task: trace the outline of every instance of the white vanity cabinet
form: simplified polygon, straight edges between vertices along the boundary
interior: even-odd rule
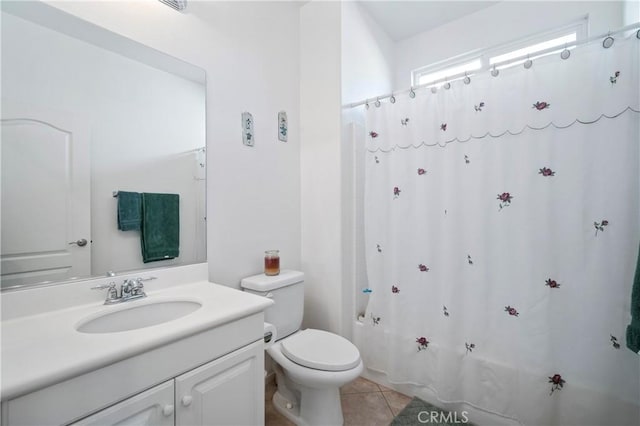
[[[165,426],[182,425],[186,426],[241,425],[260,425],[264,422],[263,373],[264,350],[262,342],[258,341],[168,381],[72,424],[76,426],[132,425],[141,426]]]
[[[185,266],[156,272],[155,291],[149,291],[146,298],[112,306],[103,305],[104,300],[78,302],[77,295],[96,295],[90,288],[96,285],[95,281],[73,283],[69,285],[3,294],[2,342],[0,346],[1,370],[0,394],[1,398],[0,426],[111,425],[225,425],[260,425],[264,423],[264,310],[273,304],[272,300],[202,280],[175,285],[180,277],[171,275],[177,268],[185,276]],[[83,321],[106,317],[116,322],[121,320],[121,312],[130,321],[130,310],[146,308],[147,320],[165,312],[166,303],[198,303],[199,309],[175,319],[122,331],[83,331],[78,327]],[[53,310],[42,312],[29,308],[34,304],[44,307],[46,299],[57,301]]]
[[[46,426],[78,424],[83,425],[166,425],[261,425],[264,421],[264,370],[263,313],[258,313],[233,321],[119,361],[66,380],[2,402],[2,426]],[[168,383],[171,398],[166,398],[165,387]]]

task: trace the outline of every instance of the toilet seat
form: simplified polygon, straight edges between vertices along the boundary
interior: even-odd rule
[[[320,330],[311,329],[307,329],[298,332],[293,335],[282,340],[281,345],[282,353],[290,360],[302,366],[318,370],[331,371],[345,371],[356,367],[361,363],[359,351],[351,342],[344,338],[332,333]]]

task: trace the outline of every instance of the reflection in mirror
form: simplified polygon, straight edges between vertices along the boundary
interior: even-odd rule
[[[125,271],[206,262],[205,193],[205,96],[204,71],[40,3],[24,7],[14,2],[2,2],[2,47],[1,232],[2,288],[63,281],[80,277],[103,276],[109,271]],[[118,191],[145,193],[178,194],[180,200],[173,207],[179,216],[179,228],[171,235],[176,241],[166,260],[143,263],[141,230],[117,230]],[[146,244],[153,238],[167,239],[166,220],[159,227],[145,228]],[[146,203],[147,223],[151,223],[150,215],[176,215],[168,207],[151,207]]]

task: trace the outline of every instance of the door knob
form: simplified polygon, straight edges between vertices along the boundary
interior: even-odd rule
[[[187,395],[182,398],[182,402],[183,406],[187,406],[191,405],[193,399],[192,396],[188,395]]]
[[[83,238],[84,239],[80,239],[74,242],[70,242],[69,245],[78,245],[79,247],[83,247],[87,245],[87,240]]]

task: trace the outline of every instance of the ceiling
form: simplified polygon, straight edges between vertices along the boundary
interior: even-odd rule
[[[436,1],[426,0],[416,1],[388,0],[384,1],[360,0],[359,3],[371,17],[387,34],[395,42],[429,30],[477,11],[491,6],[500,2],[496,1]]]

